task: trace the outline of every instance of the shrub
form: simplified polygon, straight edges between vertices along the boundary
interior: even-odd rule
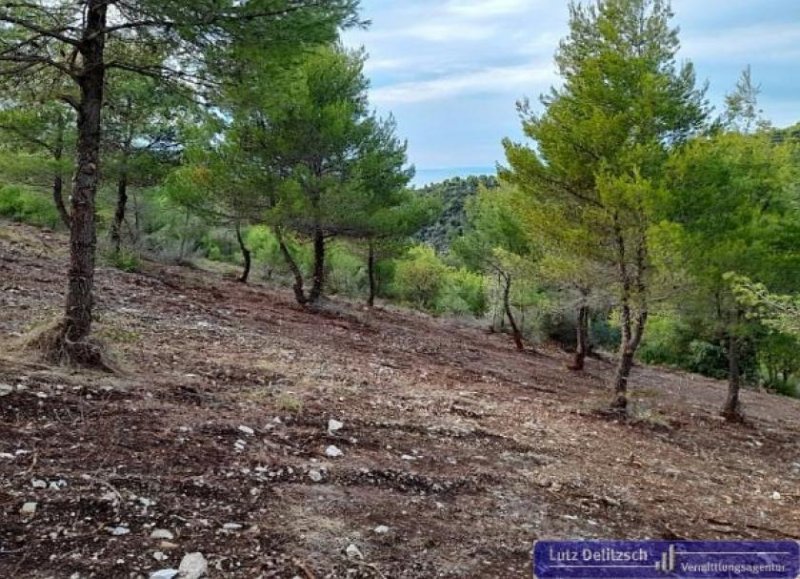
[[[445,283],[448,271],[448,267],[442,262],[431,247],[420,245],[412,248],[405,259],[398,261],[393,285],[394,293],[399,299],[424,309],[434,309],[440,291]]]
[[[57,228],[61,222],[59,214],[52,200],[45,196],[16,186],[5,186],[0,188],[0,214],[14,220],[42,227]]]
[[[665,314],[651,316],[638,354],[640,359],[647,364],[667,365],[677,367],[686,367],[690,356],[689,345],[691,341],[690,329],[677,317]]]
[[[486,312],[487,306],[484,278],[480,275],[464,269],[446,271],[444,281],[440,288],[435,301],[434,310],[440,313],[480,316]]]

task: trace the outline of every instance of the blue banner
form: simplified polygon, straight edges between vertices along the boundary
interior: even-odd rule
[[[536,579],[660,579],[675,578],[698,579],[797,579],[800,575],[800,543],[793,541],[599,541],[536,541],[533,552],[533,574]]]

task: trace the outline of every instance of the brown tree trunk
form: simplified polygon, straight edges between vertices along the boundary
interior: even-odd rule
[[[325,281],[325,243],[324,234],[321,228],[317,227],[314,233],[313,243],[314,253],[314,265],[311,289],[309,293],[308,300],[309,304],[314,304],[318,302],[322,295]]]
[[[513,339],[516,347],[518,351],[524,351],[524,346],[523,337],[514,316],[510,301],[510,294],[512,282],[512,277],[509,275],[504,275],[503,278],[504,282],[503,297],[503,307],[511,327]]]
[[[275,227],[275,232],[279,245],[280,250],[288,266],[294,277],[293,291],[298,304],[305,306],[309,301],[304,290],[304,282],[302,272],[294,259],[283,237],[282,231],[279,227]]]
[[[128,199],[128,179],[127,168],[123,167],[122,172],[119,177],[117,187],[117,201],[116,208],[110,231],[110,237],[112,244],[112,249],[115,255],[119,255],[121,250],[122,236],[122,228],[125,218]]]
[[[86,26],[80,48],[83,65],[79,79],[80,91],[80,102],[78,112],[77,162],[72,193],[70,237],[70,264],[68,274],[68,288],[61,346],[65,355],[76,363],[97,365],[99,360],[89,353],[87,341],[91,333],[96,242],[95,201],[99,175],[101,132],[101,117],[103,105],[105,73],[104,62],[105,32],[108,2],[104,0],[89,0],[86,15]]]
[[[375,257],[374,244],[371,239],[368,243],[368,276],[369,286],[368,307],[372,308],[374,306],[377,290],[377,283],[375,269]]]
[[[740,402],[741,373],[739,363],[739,351],[737,338],[732,333],[729,337],[728,352],[729,368],[728,391],[727,398],[721,414],[728,422],[740,422],[743,418]]]
[[[242,236],[240,223],[237,222],[235,228],[237,239],[244,261],[244,266],[243,271],[238,281],[245,284],[248,282],[252,261],[252,255]]]
[[[589,320],[589,310],[588,306],[583,305],[579,307],[577,322],[576,339],[576,348],[573,365],[569,368],[576,371],[583,371],[585,367],[585,360],[588,354],[589,346],[588,324]]]

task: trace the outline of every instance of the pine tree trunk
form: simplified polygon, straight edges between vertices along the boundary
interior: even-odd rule
[[[62,221],[67,228],[70,228],[70,216],[65,204],[63,196],[63,176],[61,166],[61,162],[63,158],[63,150],[64,146],[63,139],[64,129],[62,120],[59,120],[56,145],[53,151],[53,157],[57,166],[56,172],[53,178],[53,186],[52,190],[53,200]]]
[[[252,255],[242,236],[240,223],[237,222],[235,228],[238,243],[243,256],[244,264],[243,272],[239,278],[238,281],[245,284],[248,282],[252,261]]]
[[[318,302],[322,295],[325,281],[325,243],[324,234],[321,228],[317,227],[314,233],[313,243],[314,253],[314,265],[312,281],[312,287],[309,293],[308,300],[309,304],[314,304]]]
[[[85,360],[87,340],[91,332],[96,241],[95,200],[99,177],[101,133],[101,116],[103,107],[105,74],[104,57],[106,17],[108,2],[104,0],[89,0],[86,15],[87,22],[81,49],[83,74],[80,78],[80,103],[78,113],[77,163],[72,194],[70,238],[70,265],[68,275],[68,285],[62,343],[63,351],[74,363],[96,363],[96,360]]]
[[[728,355],[729,367],[728,390],[727,398],[721,414],[728,422],[740,422],[743,418],[741,410],[740,400],[741,374],[739,362],[739,351],[737,338],[732,334],[729,336]]]
[[[579,307],[577,322],[576,339],[576,348],[573,365],[571,367],[572,370],[579,371],[583,371],[585,367],[585,360],[588,354],[589,346],[588,324],[589,320],[589,308],[584,305]]]
[[[370,240],[368,246],[368,274],[369,286],[368,307],[372,308],[374,306],[377,290],[377,283],[375,269],[375,257],[374,244],[372,240]]]
[[[110,237],[112,244],[112,249],[115,255],[119,255],[121,250],[122,238],[122,226],[125,220],[126,211],[128,199],[128,179],[127,168],[123,168],[122,172],[119,177],[117,187],[117,201],[116,208],[110,231]]]
[[[518,351],[524,351],[524,346],[523,337],[514,316],[510,301],[510,294],[512,282],[512,279],[510,275],[503,276],[504,281],[503,300],[503,307],[511,327],[513,339],[516,347]]]
[[[294,277],[293,289],[296,301],[301,305],[305,306],[309,300],[305,294],[304,287],[304,282],[302,272],[294,259],[283,237],[282,230],[276,226],[275,232],[279,245],[280,250],[288,266]]]

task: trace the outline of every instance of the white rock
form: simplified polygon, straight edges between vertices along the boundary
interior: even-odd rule
[[[237,531],[242,529],[243,525],[236,523],[228,523],[224,524],[223,529],[229,531]]]
[[[333,445],[327,447],[325,451],[326,456],[333,458],[337,458],[343,456],[343,452],[337,447]]]
[[[150,575],[149,579],[174,579],[178,575],[179,571],[175,569],[164,569],[155,572]]]
[[[363,555],[356,545],[350,544],[346,549],[346,554],[349,558],[353,559],[357,558],[360,559],[364,559]]]
[[[118,527],[111,528],[109,529],[112,535],[115,536],[122,536],[130,534],[130,529],[126,527],[122,526],[118,526]]]
[[[38,505],[36,502],[27,502],[23,504],[19,512],[24,515],[35,515]]]
[[[43,480],[39,479],[32,479],[31,484],[34,489],[46,489],[48,486],[47,482]]]
[[[150,539],[165,540],[174,540],[174,535],[171,531],[163,529],[154,529],[150,535]]]
[[[317,470],[312,470],[310,471],[309,472],[309,477],[313,482],[317,483],[322,482],[323,478],[323,475]]]
[[[15,457],[15,455],[8,453],[0,453],[0,458],[4,459],[13,460]]]
[[[180,578],[183,579],[199,579],[207,574],[208,568],[208,563],[202,554],[198,552],[194,552],[184,556],[179,566]]]
[[[407,461],[412,461],[416,460],[416,457],[409,455],[403,455],[402,454],[401,459]]]
[[[239,432],[249,436],[253,436],[256,434],[255,433],[254,429],[244,425],[242,425],[238,427]]]
[[[153,558],[158,561],[160,562],[165,560],[169,557],[161,551],[155,551],[153,554]]]
[[[14,387],[7,384],[0,384],[0,397],[3,397],[9,395],[13,392],[14,392]]]
[[[334,434],[345,426],[343,423],[339,421],[331,418],[328,422],[328,434]]]
[[[383,525],[378,525],[373,531],[377,534],[387,534],[390,530],[391,529],[387,526]]]
[[[776,501],[780,501],[782,499],[782,495],[779,492],[775,491],[773,493],[771,498]]]

